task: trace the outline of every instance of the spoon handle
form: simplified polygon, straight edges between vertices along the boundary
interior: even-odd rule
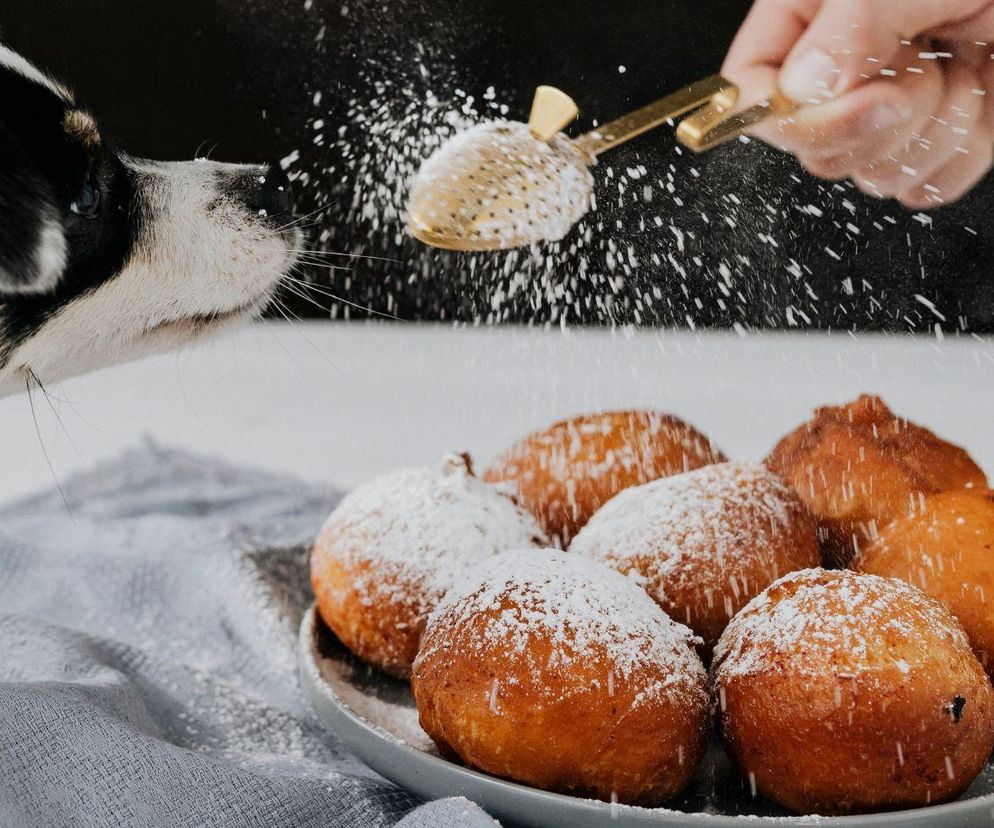
[[[594,157],[688,112],[707,104],[715,104],[729,110],[734,105],[739,91],[735,86],[719,75],[712,75],[631,113],[625,115],[578,138],[575,142],[579,149]]]
[[[713,101],[705,105],[681,122],[677,130],[677,137],[680,142],[696,153],[702,153],[739,136],[749,128],[770,117],[785,117],[797,110],[797,104],[781,93],[776,91],[770,98],[739,112],[729,113],[727,108]]]

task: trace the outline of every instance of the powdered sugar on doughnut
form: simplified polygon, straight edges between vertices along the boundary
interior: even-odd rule
[[[453,587],[430,616],[419,659],[432,657],[455,641],[475,653],[501,652],[525,662],[538,684],[549,668],[569,676],[571,666],[589,663],[595,655],[606,654],[617,682],[644,675],[662,676],[641,689],[641,699],[675,698],[684,694],[704,695],[704,669],[693,648],[698,640],[689,629],[671,620],[634,581],[597,562],[556,550],[516,550],[491,557]],[[537,638],[550,642],[551,649],[531,646]]]
[[[331,514],[320,535],[316,553],[338,555],[351,562],[372,562],[368,582],[350,585],[360,591],[397,591],[400,598],[413,589],[431,603],[439,599],[452,584],[482,559],[511,548],[545,545],[546,540],[535,519],[504,490],[474,477],[468,457],[453,455],[437,467],[400,469],[354,489]]]
[[[714,668],[718,675],[747,675],[771,669],[777,660],[790,659],[793,673],[823,674],[826,669],[858,675],[893,668],[905,674],[930,657],[929,637],[951,641],[966,652],[970,647],[963,629],[944,606],[902,581],[841,570],[808,569],[786,575],[748,603],[731,621],[714,649]]]
[[[651,554],[655,559],[654,571],[663,577],[683,559],[716,560],[719,566],[740,554],[744,545],[761,553],[767,548],[764,539],[788,530],[800,510],[796,497],[785,483],[763,466],[732,463],[720,463],[624,490],[600,508],[572,542],[569,550],[613,564],[633,556]]]

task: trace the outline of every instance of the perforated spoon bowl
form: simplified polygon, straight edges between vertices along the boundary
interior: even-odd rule
[[[677,130],[678,139],[695,152],[702,152],[733,138],[765,118],[794,111],[794,104],[779,94],[738,114],[733,112],[738,96],[737,87],[716,74],[573,140],[560,131],[578,116],[578,107],[567,94],[546,85],[537,90],[528,124],[517,122],[496,122],[479,125],[450,139],[425,162],[414,183],[409,204],[409,229],[416,238],[433,247],[462,251],[505,249],[562,239],[590,207],[595,183],[590,170],[599,155],[696,108]]]

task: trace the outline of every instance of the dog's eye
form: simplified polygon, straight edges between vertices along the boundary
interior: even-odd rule
[[[101,193],[98,180],[95,175],[91,174],[83,186],[77,197],[70,205],[70,210],[75,214],[87,218],[95,218],[99,211],[101,203]]]

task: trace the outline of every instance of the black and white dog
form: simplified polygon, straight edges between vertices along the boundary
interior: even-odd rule
[[[163,349],[184,345],[259,313],[297,258],[302,236],[291,225],[289,182],[278,166],[260,167],[207,162],[161,163],[131,158],[119,152],[101,133],[91,114],[77,104],[71,92],[0,44],[0,395],[23,390],[30,378],[47,382]]]

